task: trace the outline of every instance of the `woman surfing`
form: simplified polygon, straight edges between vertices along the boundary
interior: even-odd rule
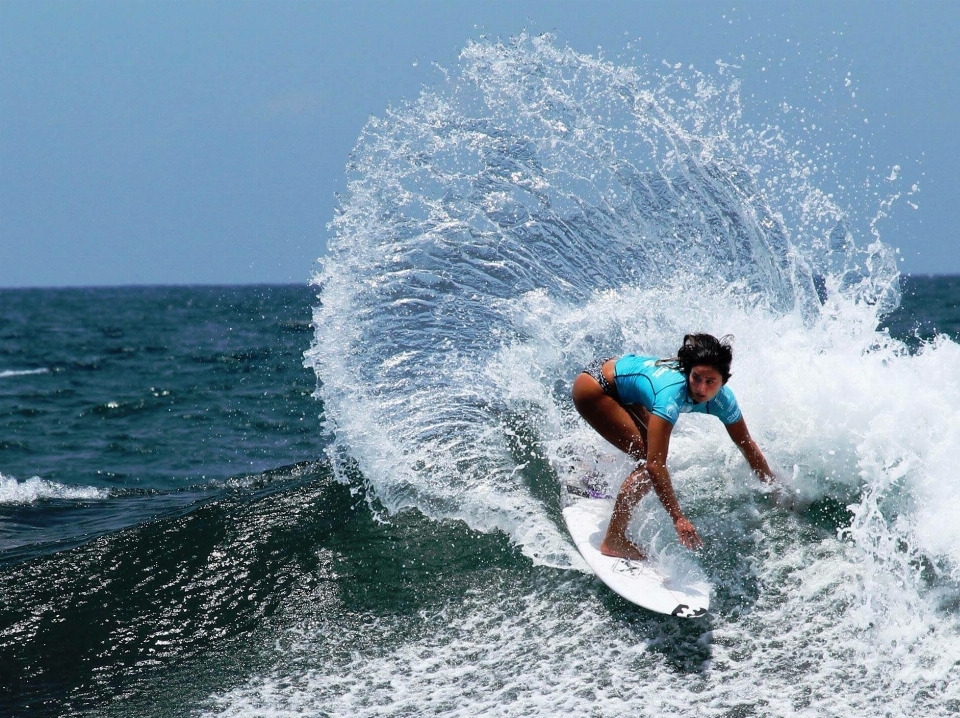
[[[700,549],[702,542],[694,526],[684,515],[677,500],[666,465],[672,429],[681,413],[697,412],[715,415],[723,422],[730,437],[762,482],[771,483],[774,477],[764,456],[750,435],[733,392],[727,385],[733,353],[727,337],[719,340],[710,334],[686,334],[676,357],[668,360],[632,354],[594,361],[577,376],[572,388],[572,397],[579,414],[606,440],[638,461],[638,465],[625,479],[618,493],[607,531],[599,550],[605,555],[638,560],[645,558],[645,553],[625,536],[632,509],[653,488],[673,522],[681,544],[690,549]]]

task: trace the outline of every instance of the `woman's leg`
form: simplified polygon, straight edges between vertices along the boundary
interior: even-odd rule
[[[638,503],[653,487],[644,463],[640,464],[628,476],[623,483],[617,496],[606,533],[600,544],[600,552],[605,555],[640,560],[646,558],[646,554],[635,544],[626,537],[626,532],[633,510]]]
[[[631,413],[622,405],[604,392],[596,380],[586,374],[581,374],[574,380],[572,395],[575,406],[580,414],[598,433],[615,446],[640,462],[645,462],[647,445],[646,440],[646,424],[647,412],[641,407],[637,407],[637,412]],[[599,550],[604,554],[640,560],[646,556],[640,549],[626,538],[625,533],[633,508],[652,487],[644,465],[640,463],[627,477],[618,493],[609,527]]]
[[[604,392],[597,381],[589,375],[582,373],[575,379],[572,390],[572,396],[575,406],[582,417],[605,439],[619,449],[641,461],[646,459],[646,430],[642,423],[635,421],[633,416],[618,402]]]

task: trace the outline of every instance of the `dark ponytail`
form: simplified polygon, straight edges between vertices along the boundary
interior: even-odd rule
[[[731,375],[730,369],[732,361],[732,335],[725,335],[720,340],[709,334],[698,333],[686,335],[683,340],[683,345],[677,352],[677,364],[680,371],[688,377],[694,366],[708,366],[714,368],[721,374],[724,384],[728,381]]]

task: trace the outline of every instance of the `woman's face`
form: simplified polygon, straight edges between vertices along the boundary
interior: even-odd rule
[[[692,400],[698,404],[712,400],[722,388],[723,384],[722,376],[719,371],[710,366],[699,365],[693,367],[688,378],[688,392]]]

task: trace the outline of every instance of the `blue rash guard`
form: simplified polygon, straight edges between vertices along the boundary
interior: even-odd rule
[[[743,418],[733,391],[725,384],[716,396],[708,402],[697,404],[690,399],[687,389],[686,376],[671,364],[656,365],[659,358],[629,354],[621,357],[615,364],[615,383],[620,402],[624,404],[638,404],[672,424],[676,423],[680,413],[704,413],[717,416],[726,425],[732,424]]]

